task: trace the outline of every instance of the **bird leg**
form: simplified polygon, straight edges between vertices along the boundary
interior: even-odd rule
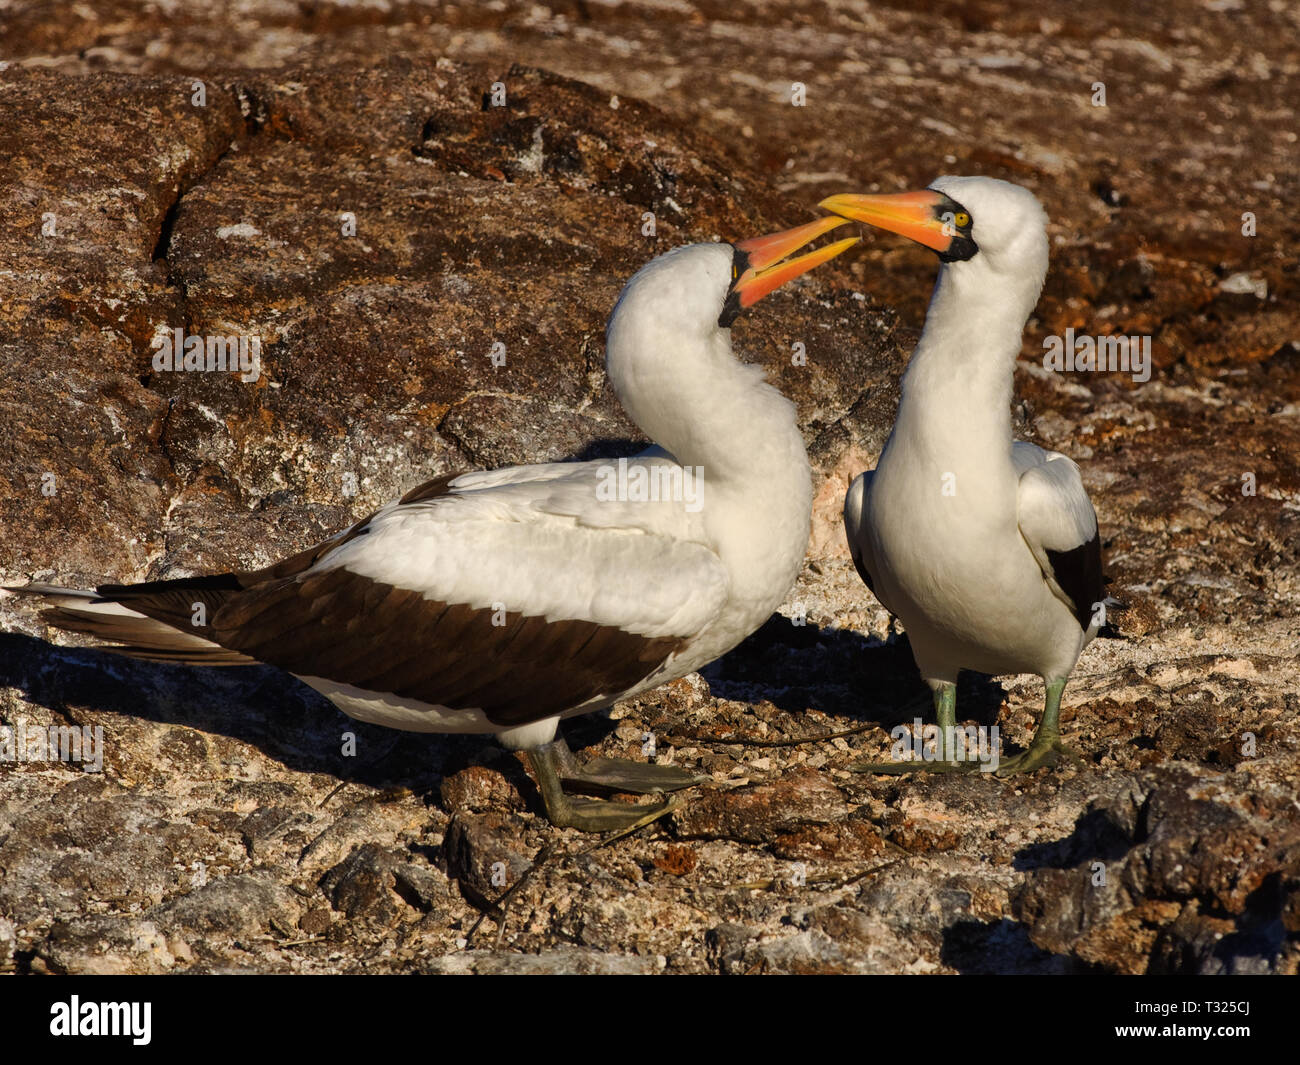
[[[1001,777],[1031,771],[1044,767],[1057,766],[1063,757],[1082,764],[1084,760],[1061,741],[1059,727],[1059,710],[1066,679],[1047,683],[1044,713],[1034,737],[1028,749],[1016,756],[1002,760],[994,775]]]
[[[979,769],[979,761],[969,760],[959,762],[955,760],[956,749],[951,749],[956,722],[955,700],[956,696],[956,684],[949,682],[939,682],[933,690],[937,729],[937,748],[933,761],[915,757],[911,760],[900,760],[884,763],[859,763],[849,768],[855,772],[895,775],[917,772],[969,772]]]
[[[952,736],[952,731],[956,726],[956,713],[955,709],[956,687],[955,683],[943,682],[933,691],[938,731],[936,756],[939,763],[948,763],[953,753],[947,749]]]
[[[552,743],[529,749],[526,753],[535,775],[549,819],[558,827],[571,827],[593,832],[620,830],[662,813],[670,807],[668,802],[649,806],[576,797],[565,794],[563,782],[606,790],[644,794],[663,793],[695,785],[705,780],[678,767],[600,758],[580,767],[563,739],[558,737]]]

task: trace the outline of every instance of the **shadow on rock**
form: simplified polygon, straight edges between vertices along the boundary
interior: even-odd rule
[[[354,721],[336,709],[329,701],[288,674],[272,667],[241,666],[207,669],[142,662],[109,652],[58,647],[28,636],[0,633],[0,686],[20,689],[28,701],[65,716],[74,708],[199,729],[251,744],[287,767],[301,772],[322,773],[380,788],[408,787],[419,792],[463,766],[489,742],[483,736],[456,736],[402,732]],[[344,756],[344,733],[355,735],[355,755]],[[519,766],[502,750],[501,763]]]
[[[1289,951],[1294,949],[1297,886],[1300,882],[1300,818],[1289,794],[1260,792],[1249,805],[1228,805],[1217,798],[1225,778],[1202,777],[1184,765],[1159,767],[1108,787],[1066,839],[1021,851],[1016,864],[1031,870],[1012,896],[1012,909],[1038,947],[1119,973],[1265,973],[1285,971]]]
[[[1042,868],[1071,869],[1082,863],[1095,861],[1108,862],[1123,858],[1134,844],[1133,828],[1117,822],[1111,809],[1093,807],[1080,816],[1071,834],[1064,838],[1030,845],[1018,851],[1013,860],[1013,867],[1019,870],[1030,870]]]
[[[811,709],[861,721],[877,721],[885,731],[919,717],[928,724],[934,721],[932,695],[918,673],[906,635],[892,636],[886,641],[851,630],[794,621],[778,613],[727,655],[700,671],[714,697],[755,703],[766,700],[783,710],[798,713]],[[1001,685],[980,674],[962,672],[958,688],[958,719],[987,726],[996,723],[1005,692]]]
[[[1051,953],[1034,945],[1024,924],[1008,919],[992,922],[964,920],[953,923],[944,929],[940,956],[942,961],[964,975],[1050,975],[1092,973],[1100,970],[1076,959]]]

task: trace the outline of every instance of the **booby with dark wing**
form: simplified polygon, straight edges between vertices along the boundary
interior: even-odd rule
[[[737,315],[777,287],[846,250],[856,237],[790,257],[845,221],[832,216],[767,238],[682,247],[650,261],[627,284],[608,323],[606,368],[631,419],[659,446],[624,462],[554,463],[440,477],[413,490],[332,539],[266,569],[77,591],[36,583],[10,590],[45,598],[53,626],[90,635],[138,658],[214,667],[264,663],[290,671],[356,719],[411,731],[494,733],[507,748],[526,750],[553,823],[592,831],[625,827],[655,809],[567,795],[561,778],[639,793],[667,792],[698,781],[678,767],[601,759],[580,769],[556,733],[560,718],[594,711],[688,673],[723,654],[763,624],[791,588],[805,553],[811,510],[810,470],[792,404],[731,353],[730,327]]]

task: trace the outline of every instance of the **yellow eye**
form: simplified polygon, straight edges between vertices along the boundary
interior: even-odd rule
[[[970,224],[970,216],[965,212],[957,212],[954,217],[954,223],[959,228],[964,228]]]

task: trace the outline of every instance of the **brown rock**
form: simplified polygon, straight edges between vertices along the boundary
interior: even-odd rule
[[[740,787],[725,792],[707,793],[672,814],[675,831],[680,837],[688,839],[731,839],[752,843],[770,843],[805,824],[825,824],[843,819],[849,811],[842,794],[823,774],[807,769],[796,769],[774,782]]]
[[[827,824],[800,825],[795,831],[778,836],[773,842],[772,850],[777,857],[793,860],[816,860],[855,861],[877,858],[885,849],[885,842],[873,826],[860,819],[850,819]]]
[[[661,855],[654,859],[655,867],[674,876],[682,876],[689,875],[696,867],[698,863],[698,856],[695,850],[689,847],[673,844],[669,844]]]
[[[353,850],[344,861],[327,872],[320,882],[335,909],[350,918],[369,917],[386,924],[392,923],[401,911],[401,901],[395,890],[396,884],[394,868],[401,860],[401,854],[372,844],[366,844]]]
[[[330,929],[331,921],[329,908],[322,906],[314,906],[302,915],[297,926],[304,934],[313,936],[322,935]]]
[[[266,931],[276,922],[283,928],[294,928],[301,912],[301,901],[295,893],[263,874],[243,874],[213,880],[188,893],[174,898],[151,911],[148,915],[163,931],[195,933],[201,936],[223,936],[238,937]]]
[[[1180,769],[1161,769],[1150,792],[1140,798],[1138,818],[1133,820],[1134,794],[1098,804],[1079,823],[1064,862],[1081,853],[1091,856],[1085,862],[1035,871],[1015,900],[1016,912],[1030,927],[1030,936],[1037,945],[1118,972],[1277,972],[1287,953],[1284,909],[1300,887],[1300,816],[1293,805],[1278,796],[1249,811],[1217,801],[1227,779],[1199,779]]]
[[[458,881],[461,892],[475,905],[482,906],[494,902],[530,868],[531,862],[520,853],[521,842],[516,822],[498,814],[489,813],[481,815],[457,814],[449,826],[443,843],[449,875]]]
[[[444,779],[441,785],[441,795],[444,806],[451,813],[482,813],[490,811],[504,813],[523,809],[525,804],[517,789],[502,773],[484,766],[472,765]]]
[[[1291,837],[1300,732],[1296,666],[1300,615],[1300,346],[1291,12],[1282,5],[1188,5],[1171,22],[1119,1],[874,5],[868,15],[816,0],[710,9],[543,3],[352,8],[195,0],[182,6],[9,4],[5,19],[0,325],[0,520],[5,530],[1,579],[122,580],[263,564],[339,529],[427,476],[470,465],[625,452],[638,445],[601,372],[603,320],[621,283],[649,256],[683,240],[730,239],[803,220],[831,192],[918,187],[941,171],[1009,177],[1035,190],[1051,215],[1052,271],[1025,337],[1015,424],[1080,461],[1100,517],[1122,637],[1093,643],[1065,693],[1064,730],[1090,766],[1004,781],[868,781],[834,775],[883,745],[883,732],[794,747],[700,746],[686,758],[726,781],[764,763],[775,782],[805,771],[845,788],[842,813],[785,826],[696,791],[687,801],[765,843],[703,842],[690,876],[641,876],[664,852],[655,828],[576,862],[549,861],[512,902],[500,953],[454,948],[474,918],[431,865],[453,833],[426,797],[481,741],[393,734],[347,721],[302,685],[269,671],[166,669],[47,647],[40,621],[0,600],[0,720],[104,727],[104,778],[52,763],[0,764],[0,966],[22,971],[171,972],[191,969],[426,971],[1297,971],[1300,937]],[[619,710],[662,736],[790,738],[863,723],[893,724],[920,687],[905,638],[879,644],[887,620],[846,559],[838,512],[843,487],[880,452],[936,270],[931,253],[871,232],[859,249],[767,301],[735,329],[737,346],[795,400],[817,475],[812,558],[785,610],[807,608],[808,626],[778,620],[721,663]],[[418,918],[419,933],[397,942],[379,920],[336,920],[329,947],[281,945],[313,883],[369,843],[394,861],[382,892],[357,867],[354,897]],[[149,345],[160,326],[262,338],[261,375],[154,373]],[[1067,329],[1151,337],[1154,378],[1044,372],[1043,338]],[[864,815],[914,854],[828,899],[789,886],[789,861],[853,853]],[[1007,677],[958,706],[1026,743],[1042,705],[1038,681]],[[204,881],[230,883],[190,904],[239,937],[161,929],[151,912],[195,893]],[[472,834],[484,857],[495,833],[515,856],[534,853],[547,829],[516,814]],[[567,723],[596,754],[615,755],[627,742],[596,719]],[[1082,53],[1107,74],[1108,106],[1092,107],[1088,80],[1043,74],[1076,69]],[[342,730],[359,738],[358,759],[339,757]],[[807,85],[807,107],[790,106],[791,81]],[[719,888],[781,879],[781,891]],[[1091,886],[1094,861],[1107,867],[1108,888]]]

